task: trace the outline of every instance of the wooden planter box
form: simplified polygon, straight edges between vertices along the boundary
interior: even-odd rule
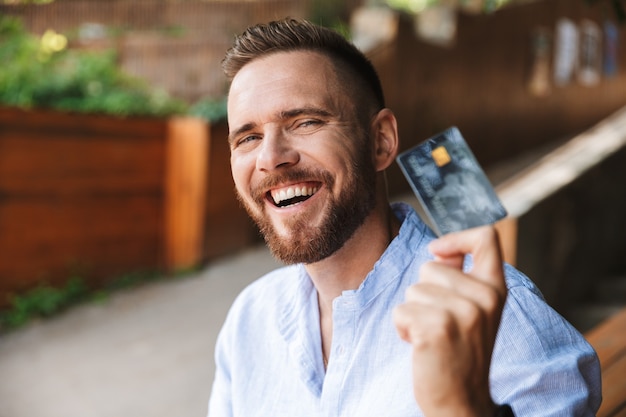
[[[95,285],[134,271],[173,271],[197,266],[207,259],[227,253],[254,240],[254,232],[235,199],[231,186],[221,184],[232,184],[227,155],[224,162],[222,143],[217,143],[215,156],[211,151],[211,126],[197,118],[122,118],[0,108],[0,304],[6,303],[8,294],[25,290],[43,282],[58,286],[73,276],[78,276]]]

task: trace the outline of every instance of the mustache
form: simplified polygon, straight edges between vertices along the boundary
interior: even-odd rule
[[[269,175],[262,179],[259,183],[252,187],[250,191],[253,199],[258,202],[262,202],[264,200],[268,190],[282,184],[309,181],[316,181],[327,185],[331,188],[334,183],[334,177],[327,171],[323,170],[303,169],[300,168]]]

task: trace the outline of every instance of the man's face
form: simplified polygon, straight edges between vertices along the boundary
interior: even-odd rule
[[[369,131],[358,125],[355,104],[345,95],[346,87],[340,83],[328,58],[318,53],[300,51],[276,53],[253,61],[244,66],[233,80],[229,94],[228,109],[232,173],[239,198],[261,230],[269,247],[276,257],[286,263],[312,263],[323,259],[340,249],[363,222],[374,206],[375,171],[372,159],[370,141],[366,139]]]

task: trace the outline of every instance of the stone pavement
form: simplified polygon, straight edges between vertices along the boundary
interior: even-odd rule
[[[70,310],[52,319],[34,323],[18,331],[0,336],[0,417],[205,417],[214,369],[213,352],[215,339],[231,303],[244,286],[265,272],[278,266],[265,247],[261,245],[230,257],[213,262],[197,274],[179,279],[151,284],[115,294],[105,302],[86,304]]]

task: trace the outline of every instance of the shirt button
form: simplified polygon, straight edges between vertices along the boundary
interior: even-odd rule
[[[344,351],[343,345],[342,347],[341,345],[337,347],[337,354],[339,355],[343,355]]]

